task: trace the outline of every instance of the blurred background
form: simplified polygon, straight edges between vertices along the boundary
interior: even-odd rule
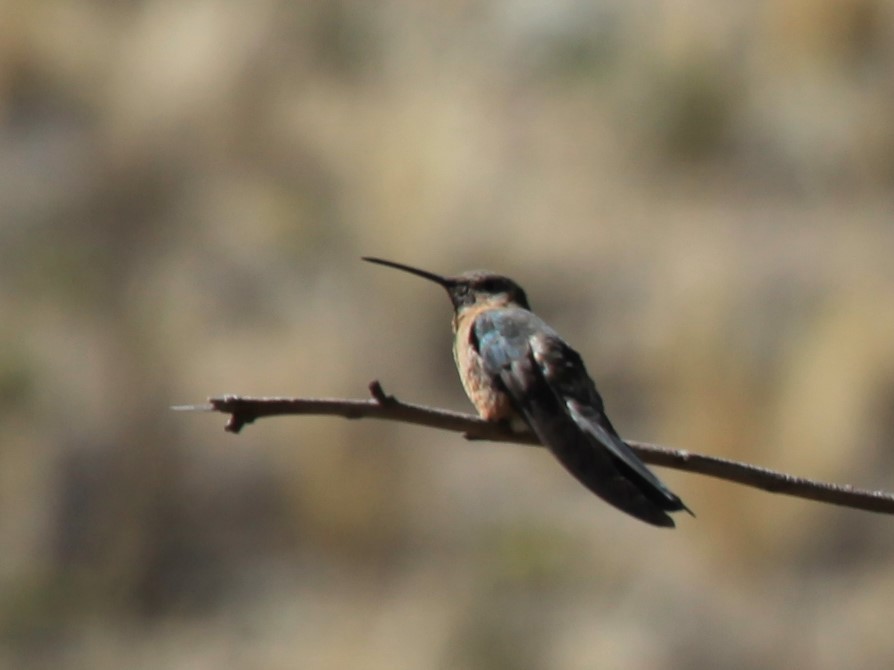
[[[609,508],[580,487],[543,450],[463,441],[459,436],[406,425],[312,417],[268,419],[230,436],[220,415],[172,413],[169,407],[223,394],[363,397],[372,378],[404,400],[470,410],[452,366],[449,303],[437,286],[359,261],[359,255],[383,256],[447,274],[484,266],[518,279],[537,310],[582,352],[622,435],[859,486],[894,489],[894,5],[884,0],[625,2],[618,0],[321,1],[7,0],[0,7],[0,621],[0,668],[408,668],[880,668],[894,665],[889,616],[894,594],[894,523],[890,518],[781,497],[668,469],[659,473],[699,515],[670,532],[650,528]]]

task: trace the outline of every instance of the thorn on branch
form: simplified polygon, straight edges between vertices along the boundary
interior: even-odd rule
[[[251,423],[254,419],[247,418],[237,412],[232,413],[225,426],[225,431],[238,434],[247,423]]]
[[[386,394],[381,384],[378,380],[373,380],[369,385],[370,392],[375,401],[380,405],[384,406],[393,405],[397,403],[395,396]]]
[[[239,396],[231,395],[226,395],[222,398],[210,398],[209,401],[212,407],[217,411],[231,414],[225,426],[225,431],[238,434],[242,429],[246,425],[254,422],[258,415],[254,412],[248,409],[246,401]]]

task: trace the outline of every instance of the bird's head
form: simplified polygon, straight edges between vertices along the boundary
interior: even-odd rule
[[[404,271],[434,282],[445,288],[457,313],[473,306],[487,304],[496,307],[516,306],[526,309],[530,309],[525,292],[517,283],[507,277],[483,270],[469,271],[456,276],[444,276],[391,261],[363,256],[363,260]]]

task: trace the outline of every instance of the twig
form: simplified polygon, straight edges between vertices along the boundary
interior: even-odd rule
[[[211,398],[208,405],[179,406],[173,409],[215,411],[231,414],[225,430],[236,434],[247,424],[264,417],[283,415],[316,415],[339,416],[350,419],[369,418],[402,422],[462,433],[469,440],[484,440],[541,446],[530,432],[515,433],[505,424],[485,421],[475,416],[403,402],[385,393],[378,380],[369,385],[372,399],[264,398],[252,398],[228,395],[220,398]],[[632,449],[647,463],[705,475],[738,483],[771,492],[878,513],[894,514],[894,493],[858,489],[851,486],[820,482],[740,462],[644,443],[628,441]]]

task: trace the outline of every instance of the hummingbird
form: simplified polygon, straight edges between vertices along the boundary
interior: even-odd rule
[[[435,282],[445,289],[453,305],[454,358],[464,390],[479,414],[484,420],[505,422],[516,431],[529,429],[568,471],[589,490],[613,506],[649,524],[666,527],[676,525],[668,512],[691,511],[660,479],[653,474],[617,433],[605,412],[604,403],[581,358],[552,327],[531,311],[525,291],[510,278],[480,269],[455,276],[445,276],[381,258],[363,257],[365,261],[397,269]]]

